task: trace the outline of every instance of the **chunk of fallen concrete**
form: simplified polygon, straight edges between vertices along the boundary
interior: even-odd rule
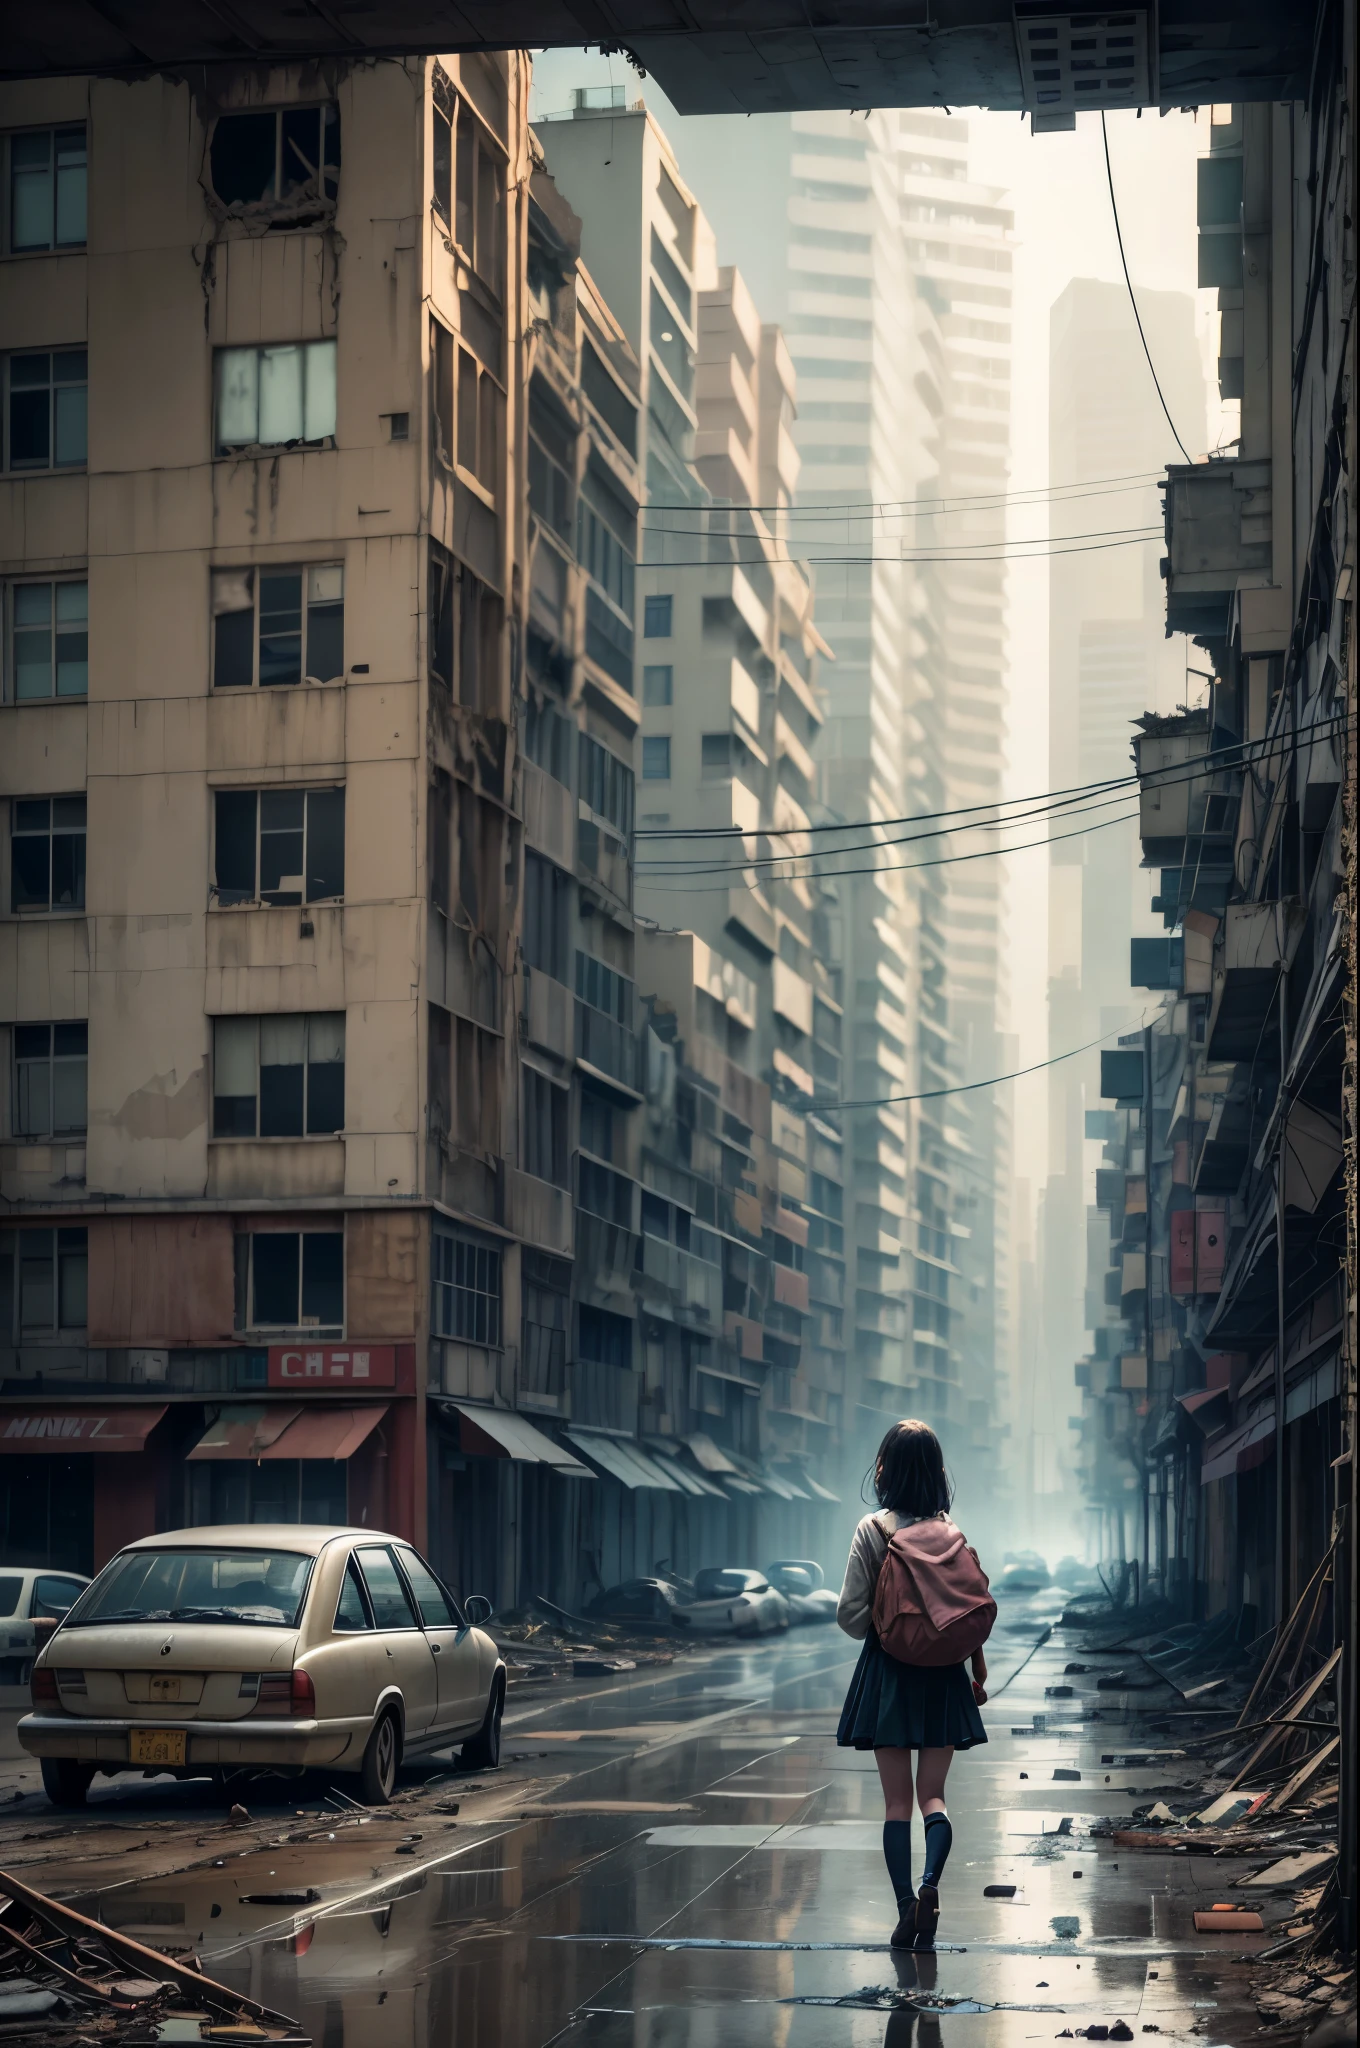
[[[1305,1851],[1286,1856],[1255,1875],[1242,1880],[1244,1886],[1264,1888],[1293,1886],[1304,1882],[1317,1874],[1330,1869],[1335,1860],[1335,1850],[1317,1852]]]
[[[1082,1777],[1079,1769],[1067,1767],[1056,1767],[1053,1772],[1053,1781],[1072,1782],[1080,1782]]]
[[[1007,1899],[1015,1897],[1018,1887],[1014,1884],[991,1884],[984,1887],[983,1894],[984,1898],[1003,1898]]]

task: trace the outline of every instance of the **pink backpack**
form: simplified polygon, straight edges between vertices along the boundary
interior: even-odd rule
[[[900,1529],[891,1536],[878,1576],[872,1608],[872,1622],[883,1650],[899,1661],[913,1666],[938,1667],[962,1662],[986,1643],[998,1611],[976,1554],[958,1528],[945,1517],[933,1517]]]

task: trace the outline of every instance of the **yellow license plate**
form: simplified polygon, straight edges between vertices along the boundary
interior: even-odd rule
[[[182,1730],[132,1729],[129,1738],[129,1764],[146,1766],[184,1766],[186,1762],[187,1731]]]

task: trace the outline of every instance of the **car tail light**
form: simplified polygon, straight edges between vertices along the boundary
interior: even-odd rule
[[[30,1692],[31,1702],[34,1707],[58,1707],[60,1703],[56,1674],[52,1669],[35,1665],[30,1676]]]
[[[314,1685],[309,1673],[304,1670],[295,1670],[285,1673],[268,1673],[260,1676],[253,1713],[274,1717],[282,1716],[309,1717],[315,1714],[316,1706]]]

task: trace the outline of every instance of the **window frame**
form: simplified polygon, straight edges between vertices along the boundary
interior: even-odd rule
[[[496,1352],[504,1348],[504,1252],[501,1244],[452,1225],[436,1213],[431,1234],[431,1336],[441,1341],[470,1344]],[[473,1282],[482,1277],[484,1258],[488,1263],[486,1277],[494,1277],[494,1287],[470,1285],[466,1274],[470,1262]],[[471,1313],[460,1320],[458,1312],[460,1297]],[[454,1311],[447,1319],[453,1327],[444,1327],[446,1319],[441,1311],[447,1306]],[[463,1277],[459,1278],[459,1251],[463,1252]],[[438,1250],[442,1245],[451,1248],[447,1260]],[[445,1278],[440,1268],[447,1263],[450,1277]]]
[[[209,1020],[212,1028],[211,1067],[212,1082],[210,1143],[326,1143],[345,1133],[345,1010],[332,1012],[287,1012],[213,1015]],[[301,1072],[302,1129],[296,1132],[263,1132],[260,1127],[264,1119],[262,1025],[277,1021],[300,1022],[304,1038]],[[219,1095],[216,1084],[219,1076],[218,1030],[221,1026],[254,1026],[254,1064],[256,1089],[253,1097]],[[313,1067],[340,1067],[341,1123],[333,1128],[312,1129],[312,1073]],[[332,1022],[339,1018],[342,1055],[339,1061],[311,1058],[312,1022]],[[254,1101],[253,1131],[224,1130],[218,1128],[218,1103],[242,1102],[248,1099]]]
[[[500,304],[504,303],[509,156],[505,146],[464,90],[436,62],[431,77],[431,209],[444,226],[450,247],[456,249],[480,284]],[[482,189],[483,161],[489,161],[500,180],[485,222]],[[446,164],[448,172],[447,204],[442,203],[437,172]],[[439,123],[448,128],[448,149],[440,148]],[[464,198],[464,157],[466,149],[470,191]],[[490,252],[484,247],[484,230],[488,223],[493,232]]]
[[[669,783],[671,779],[671,736],[649,734],[642,737],[641,778],[644,782],[659,783]],[[649,765],[652,760],[664,765],[656,767]]]
[[[6,578],[0,593],[0,624],[3,628],[3,660],[0,664],[0,703],[15,706],[88,702],[89,637],[89,581],[86,573],[37,576],[20,574]],[[48,668],[52,687],[45,695],[18,695],[19,665],[16,649],[16,634],[43,629],[31,623],[18,622],[19,592],[45,588],[51,595],[46,629],[49,641]],[[85,688],[79,692],[58,690],[59,664],[57,642],[64,632],[70,639],[75,621],[60,621],[58,591],[84,589],[85,611],[83,634],[85,642]]]
[[[284,167],[283,121],[286,115],[315,113],[324,128],[324,115],[333,108],[337,139],[343,134],[338,100],[331,98],[314,101],[308,99],[249,107],[224,108],[214,117],[203,160],[212,199],[232,218],[260,219],[256,209],[269,210],[301,206],[313,208],[302,219],[279,221],[278,228],[315,226],[317,209],[333,212],[338,202],[338,186],[344,158],[338,153],[333,162],[333,178],[328,181],[324,135],[318,155],[319,189],[312,199],[299,201],[295,195],[283,195],[278,190]],[[212,156],[222,122],[271,115],[275,118],[273,194],[256,200],[226,200],[217,192]],[[232,206],[242,208],[241,214],[231,215]],[[327,182],[334,183],[335,190],[327,192]]]
[[[235,461],[265,451],[274,452],[333,447],[337,445],[339,382],[338,338],[332,335],[213,348],[211,360],[212,388],[212,460]],[[269,356],[295,350],[304,352],[301,392],[303,434],[278,440],[258,439],[260,421],[260,361]],[[224,389],[229,358],[255,356],[255,423],[258,437],[249,440],[225,440],[221,432]],[[307,384],[310,373],[306,365],[314,351],[330,351],[334,400],[329,427],[310,437],[306,432],[308,403]]]
[[[527,1060],[522,1062],[520,1158],[523,1172],[549,1185],[569,1190],[571,1182],[570,1155],[570,1089]],[[546,1138],[548,1158],[541,1157],[541,1139]]]
[[[674,637],[674,593],[652,593],[643,595],[643,639],[670,639]]]
[[[82,251],[88,248],[89,128],[86,120],[67,122],[49,122],[7,129],[0,138],[0,192],[0,255],[21,259],[61,256]],[[49,138],[48,171],[51,187],[51,216],[52,238],[49,242],[20,245],[14,241],[14,144],[40,135]],[[59,188],[60,166],[56,160],[57,136],[73,136],[79,130],[83,140],[83,198],[84,230],[78,239],[58,240]]]
[[[59,917],[85,917],[86,901],[88,822],[88,801],[86,791],[63,795],[26,797],[14,796],[9,799],[9,830],[8,834],[9,886],[8,915],[18,918]],[[18,904],[15,900],[16,873],[15,839],[34,839],[45,836],[34,829],[20,827],[19,816],[22,806],[47,803],[48,883],[46,904]],[[77,899],[69,903],[53,902],[53,842],[58,836],[79,843]],[[79,826],[69,823],[54,829],[51,810],[56,803],[77,803],[84,805],[86,818]]]
[[[8,1303],[8,1329],[0,1322],[0,1345],[21,1346],[32,1343],[69,1341],[74,1333],[88,1330],[88,1229],[85,1225],[26,1225],[0,1231],[0,1314]],[[52,1322],[22,1324],[23,1294],[23,1240],[50,1239]],[[63,1258],[84,1262],[80,1286],[84,1318],[79,1321],[63,1322]]]
[[[31,1022],[17,1022],[9,1027],[10,1051],[9,1140],[20,1145],[60,1145],[84,1141],[88,1135],[88,1070],[89,1064],[88,1019],[68,1019]],[[20,1129],[20,1067],[44,1067],[46,1071],[47,1129],[42,1131]],[[69,1068],[78,1065],[84,1069],[84,1111],[81,1123],[62,1128],[56,1126],[57,1070],[59,1064]],[[20,1059],[19,1033],[43,1031],[48,1035],[46,1056],[27,1055]],[[79,1054],[56,1051],[56,1035],[59,1030],[84,1032],[84,1050]]]
[[[346,672],[344,657],[345,562],[342,558],[310,562],[256,562],[236,566],[215,564],[209,570],[210,640],[210,686],[213,692],[321,687],[343,682]],[[262,630],[263,612],[261,586],[263,579],[297,575],[302,583],[299,595],[299,673],[295,679],[261,680],[261,644],[268,636]],[[223,634],[219,624],[222,619],[246,617],[251,619],[251,674],[249,682],[224,682],[219,679]],[[340,667],[325,677],[310,671],[307,658],[312,644],[312,612],[339,610],[340,642]],[[250,607],[219,607],[217,592],[230,576],[247,579]],[[339,573],[339,599],[311,596],[311,580],[333,571]]]
[[[342,1339],[345,1333],[347,1306],[346,1235],[344,1227],[311,1228],[301,1224],[289,1230],[263,1230],[252,1228],[247,1218],[246,1227],[233,1232],[233,1267],[235,1287],[234,1327],[237,1331],[289,1333],[319,1339],[330,1337]],[[298,1319],[291,1322],[260,1321],[256,1316],[255,1246],[261,1238],[291,1238],[297,1242],[297,1297]],[[306,1284],[306,1239],[337,1239],[340,1246],[340,1316],[338,1322],[325,1322],[317,1318],[305,1322],[302,1318]]]
[[[290,784],[241,785],[212,784],[213,810],[209,906],[212,911],[285,908],[302,909],[345,902],[345,853],[347,825],[344,782],[300,787]],[[295,795],[304,798],[302,892],[280,889],[262,893],[262,796]],[[230,889],[225,893],[217,878],[219,845],[219,799],[232,795],[255,797],[253,891],[250,897]],[[308,887],[308,846],[311,830],[311,797],[337,794],[341,797],[340,816],[340,890],[329,894],[312,896]]]
[[[31,476],[86,473],[88,469],[89,426],[88,413],[88,349],[87,345],[51,344],[47,346],[5,350],[0,358],[0,379],[3,383],[3,445],[0,449],[0,469],[6,475]],[[13,381],[13,365],[17,359],[47,357],[49,365],[46,384],[19,384],[19,392],[45,389],[48,396],[47,419],[47,459],[43,462],[26,460],[16,463],[13,458],[13,402],[16,388]],[[57,428],[56,394],[59,390],[84,392],[82,451],[78,459],[56,460]],[[57,380],[51,367],[56,358],[81,358],[85,365],[83,377]]]

